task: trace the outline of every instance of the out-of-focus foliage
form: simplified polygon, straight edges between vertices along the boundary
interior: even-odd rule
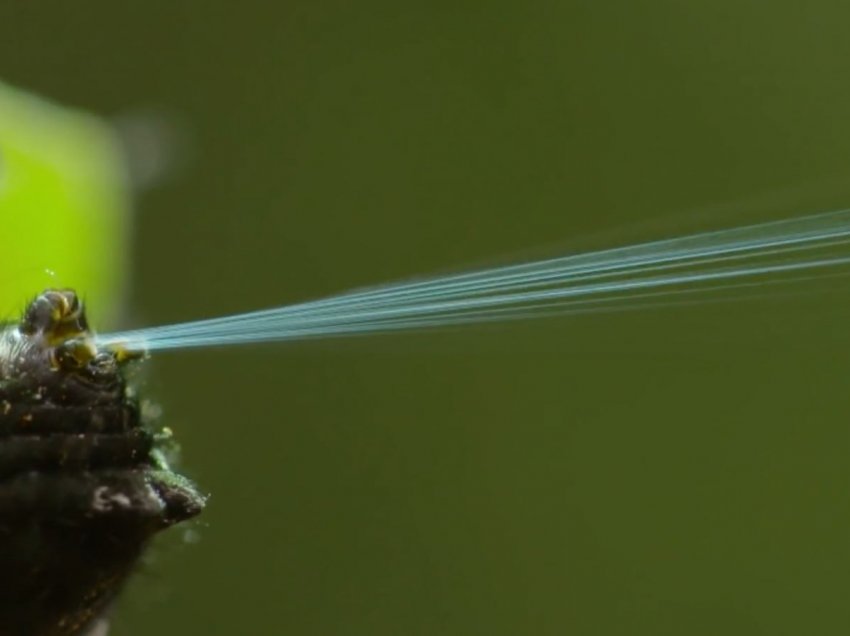
[[[93,308],[95,322],[102,326],[110,322],[116,311],[125,272],[129,203],[125,183],[121,151],[109,126],[90,115],[65,108],[0,83],[0,267],[0,317],[13,316],[31,296],[45,287],[55,286],[76,288]]]

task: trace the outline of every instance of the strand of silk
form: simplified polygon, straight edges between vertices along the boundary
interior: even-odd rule
[[[97,339],[104,345],[120,344],[132,349],[158,350],[338,336],[532,318],[557,314],[617,311],[651,302],[690,302],[694,295],[748,287],[756,287],[833,274],[850,263],[850,210],[843,210],[609,249],[394,284],[341,294],[325,299],[217,318],[103,335]]]

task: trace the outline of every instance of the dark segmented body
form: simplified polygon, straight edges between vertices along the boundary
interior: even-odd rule
[[[199,513],[205,502],[189,481],[170,471],[158,448],[161,439],[142,418],[137,401],[127,389],[122,366],[125,354],[93,347],[83,312],[75,295],[69,291],[47,291],[32,302],[19,325],[10,326],[0,334],[0,636],[70,636],[84,633],[114,598],[148,541],[156,532]]]

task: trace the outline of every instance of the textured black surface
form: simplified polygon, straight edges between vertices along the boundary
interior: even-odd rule
[[[169,470],[157,447],[160,438],[142,418],[136,400],[129,394],[117,355],[85,343],[89,336],[81,306],[71,291],[42,293],[28,309],[20,326],[9,326],[0,337],[0,529],[0,636],[74,635],[83,633],[114,599],[150,537],[162,529],[200,513],[204,501],[189,482]]]

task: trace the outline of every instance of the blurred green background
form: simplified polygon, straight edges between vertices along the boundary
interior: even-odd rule
[[[115,612],[114,634],[468,635],[567,634],[845,634],[850,626],[850,360],[850,287],[826,293],[435,333],[159,355],[144,382],[183,444],[185,469],[212,495],[208,510],[189,533],[177,528],[159,542]],[[850,205],[850,6],[840,2],[430,2],[148,2],[4,3],[0,9],[0,78],[107,118],[145,108],[178,121],[189,144],[183,169],[137,201],[126,325],[148,325],[270,306],[370,284],[560,247],[603,245]]]

